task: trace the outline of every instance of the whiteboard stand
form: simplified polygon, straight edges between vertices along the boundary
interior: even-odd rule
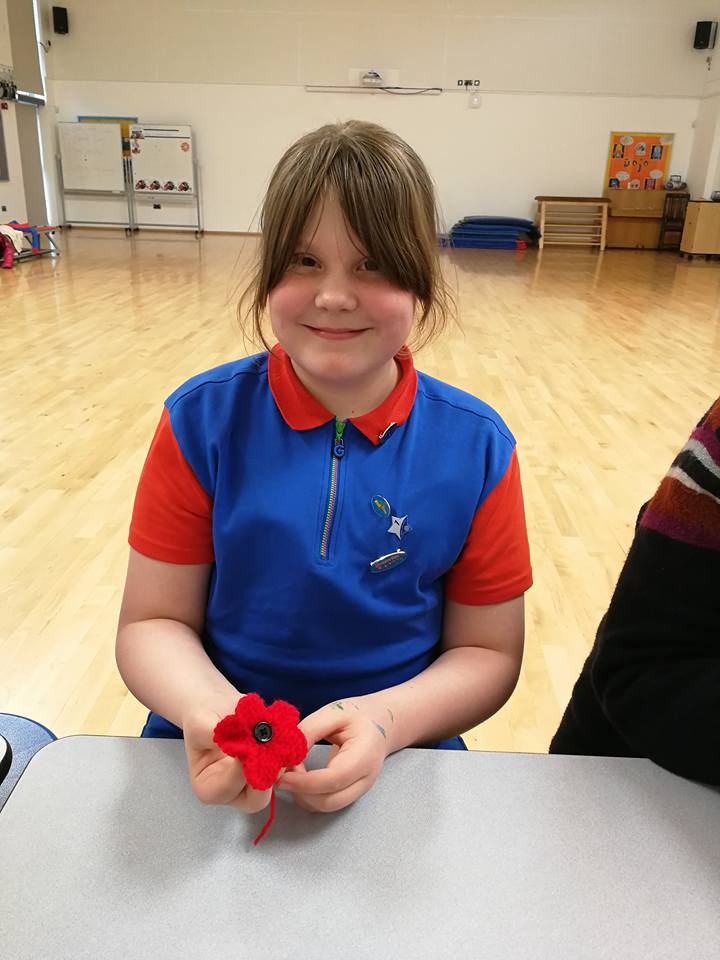
[[[130,125],[131,159],[131,201],[134,230],[143,227],[162,230],[167,229],[192,229],[198,239],[203,233],[198,162],[191,126],[187,124],[153,124],[139,123]],[[186,222],[170,222],[160,219],[153,221],[139,219],[139,197],[144,197],[162,206],[166,201],[177,204],[179,199],[186,211],[194,210],[194,219]]]
[[[132,198],[133,186],[133,179],[132,160],[128,157],[123,157],[123,164],[125,187],[126,200],[128,211],[128,227],[125,234],[130,234],[137,230],[134,217],[134,207]]]
[[[106,226],[122,226],[127,234],[133,230],[133,215],[131,199],[132,171],[130,160],[122,156],[119,124],[101,124],[59,123],[58,127],[60,139],[60,153],[56,156],[61,199],[63,228],[75,225]],[[116,221],[68,218],[64,198],[73,196],[110,198],[125,197],[126,219]]]
[[[197,227],[196,236],[200,236],[205,232],[202,223],[200,200],[200,188],[199,165],[194,158],[193,166],[195,181]]]
[[[58,191],[61,211],[60,223],[61,229],[70,226],[66,216],[63,181],[61,158],[59,153],[55,155],[56,167],[57,183],[59,187]]]
[[[194,190],[193,194],[195,201],[195,222],[181,223],[158,223],[139,221],[137,217],[136,195],[147,196],[147,193],[137,193],[131,189],[129,193],[130,211],[134,231],[139,231],[140,227],[160,229],[193,229],[196,237],[200,238],[204,232],[201,213],[199,181],[199,165],[193,159]],[[178,198],[186,203],[190,199],[187,195],[167,193],[157,195],[164,203],[166,199],[177,200]],[[129,179],[132,185],[132,171]]]
[[[129,188],[120,191],[65,189],[63,185],[61,163],[58,157],[58,174],[60,179],[61,189],[62,226],[70,228],[74,225],[105,226],[120,226],[124,228],[127,236],[133,229],[133,214]],[[84,220],[76,219],[68,220],[66,215],[65,202],[65,196],[78,196],[103,198],[124,197],[126,202],[127,215],[126,219],[116,221],[104,220]]]

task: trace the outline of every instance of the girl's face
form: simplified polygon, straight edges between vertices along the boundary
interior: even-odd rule
[[[407,341],[413,324],[415,303],[413,294],[394,285],[384,277],[362,249],[359,240],[349,228],[336,198],[330,193],[308,218],[287,273],[268,295],[272,329],[280,344],[290,357],[300,377],[309,387],[339,389],[353,386],[370,388],[394,370],[393,357]]]

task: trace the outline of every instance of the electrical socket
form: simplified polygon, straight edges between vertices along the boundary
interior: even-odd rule
[[[476,87],[480,86],[480,79],[457,79],[457,86],[463,88]]]
[[[158,210],[160,210],[162,207],[160,203],[153,203],[153,209]]]

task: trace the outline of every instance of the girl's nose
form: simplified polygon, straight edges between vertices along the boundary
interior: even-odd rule
[[[315,305],[317,309],[329,312],[354,310],[357,306],[357,299],[349,282],[344,278],[337,276],[325,276],[320,284],[315,297]]]

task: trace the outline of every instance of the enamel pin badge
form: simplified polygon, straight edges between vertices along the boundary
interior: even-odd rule
[[[391,525],[388,529],[387,532],[396,536],[399,540],[412,530],[408,522],[407,516],[399,517],[391,516]]]
[[[402,540],[404,536],[412,531],[407,515],[396,517],[388,500],[380,495],[374,495],[370,501],[370,506],[376,515],[386,520],[390,519],[390,525],[387,529],[387,533],[397,537],[398,541]],[[396,567],[407,559],[407,553],[399,548],[394,551],[377,558],[370,563],[370,568],[373,573],[381,573]]]
[[[391,553],[377,558],[370,563],[370,568],[373,573],[381,573],[391,569],[401,564],[407,559],[407,555],[405,551],[399,549]]]
[[[371,506],[374,512],[379,516],[383,518],[387,518],[391,516],[392,511],[389,502],[383,497],[379,495],[374,495],[371,500]]]

